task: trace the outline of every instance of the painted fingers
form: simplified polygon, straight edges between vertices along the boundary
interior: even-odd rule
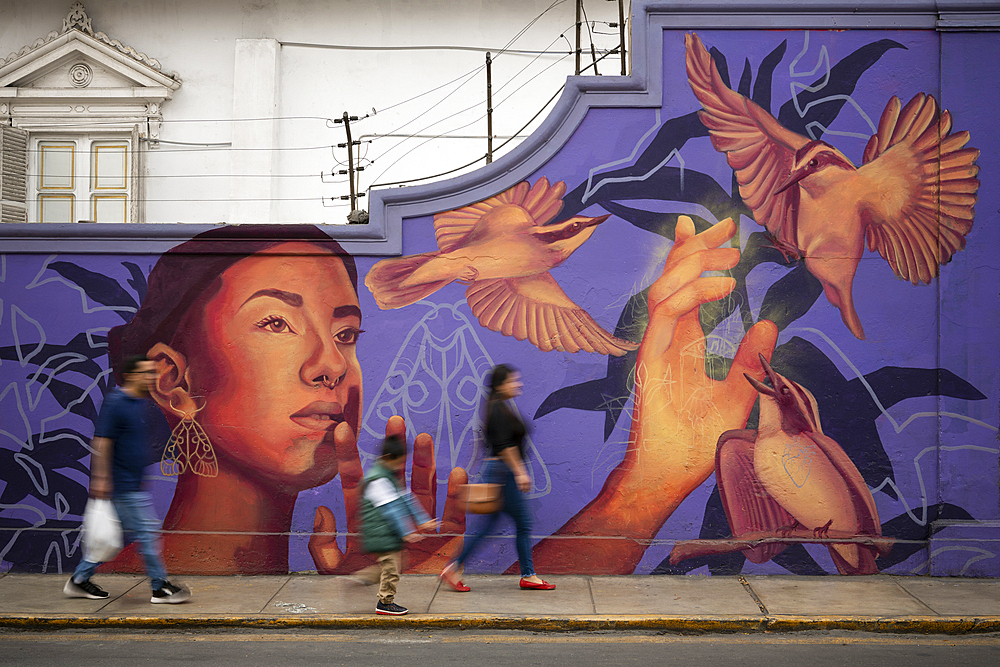
[[[692,219],[681,215],[676,226],[675,243],[668,256],[662,274],[650,288],[648,297],[649,323],[640,353],[644,361],[663,355],[670,349],[678,329],[678,321],[691,313],[690,321],[683,321],[684,338],[701,334],[697,319],[697,310],[700,305],[723,298],[732,292],[736,282],[730,277],[702,276],[704,272],[730,269],[739,262],[739,250],[735,248],[720,248],[736,231],[735,223],[730,219],[723,220],[700,234],[696,234]]]

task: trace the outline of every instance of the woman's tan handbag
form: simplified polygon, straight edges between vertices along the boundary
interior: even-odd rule
[[[462,492],[467,512],[479,514],[491,514],[499,511],[503,506],[502,485],[489,483],[463,484]]]

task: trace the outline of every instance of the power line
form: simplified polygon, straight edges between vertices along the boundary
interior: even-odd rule
[[[191,174],[142,174],[130,177],[140,179],[149,179],[198,178],[206,177],[209,178],[295,178],[299,179],[312,178],[316,178],[321,175],[319,173],[305,174],[277,174],[273,173],[263,174],[243,174],[193,173]],[[30,173],[26,175],[30,179],[43,176],[40,174],[36,174]]]
[[[413,147],[394,161],[380,173],[376,180],[381,177],[397,164],[418,149],[435,139],[446,136],[446,132],[440,135],[433,136]],[[540,72],[536,74],[530,79],[516,89],[505,98],[494,105],[494,109],[498,107],[537,78],[550,68],[560,63],[572,54],[566,54],[559,60],[551,64]],[[465,124],[448,131],[453,132],[459,130],[479,122],[485,117],[485,114]],[[476,107],[480,105],[477,104],[462,110],[440,120],[428,127],[430,127],[447,119]],[[379,159],[383,159],[386,154],[404,143],[401,141],[380,156]],[[520,130],[509,138],[508,142],[520,134]],[[536,113],[532,120],[537,117]]]
[[[450,174],[473,165],[477,162],[486,158],[486,154],[466,164],[448,171],[428,176],[392,182],[372,184],[369,189],[376,187],[385,187],[397,185],[435,178]],[[494,149],[494,153],[498,151],[515,138],[517,138],[556,98],[564,90],[565,84],[563,84],[536,113],[517,132],[504,142]],[[614,53],[618,53],[616,49],[597,59],[599,61]]]
[[[471,81],[475,75],[485,67],[479,66],[468,73],[444,85],[449,85],[461,78],[468,77],[465,81],[454,90],[429,108],[414,118],[400,126],[390,131],[390,133],[395,133],[422,117],[437,107]],[[567,0],[554,0],[551,4],[514,35],[497,54],[497,58],[510,48],[509,47],[549,11]],[[448,116],[423,128],[420,132],[459,114],[455,113]],[[478,106],[477,104],[467,108],[457,113],[462,113]],[[557,39],[552,41],[546,48],[547,51]],[[399,142],[396,146],[400,145],[404,142]]]
[[[425,145],[432,140],[446,136],[450,132],[455,132],[478,122],[484,118],[485,114],[470,122],[452,129],[447,132],[432,136],[409,150],[384,169],[376,179],[380,178],[403,159],[419,148]],[[411,137],[417,137],[422,132],[434,126],[477,107],[484,102],[480,101],[470,106],[444,117],[425,127]],[[559,63],[571,54],[567,53],[561,58],[550,65],[521,85],[505,98],[494,106],[498,106],[529,84],[535,79],[549,69]],[[509,85],[535,62],[536,58],[523,67],[499,89],[498,93]],[[379,159],[384,159],[387,154],[404,144],[409,137],[397,143],[380,156]],[[549,44],[555,43],[562,35],[554,40]]]
[[[447,50],[481,52],[492,52],[522,55],[563,55],[563,51],[529,50],[504,48],[499,50],[494,47],[482,47],[447,45],[382,46],[365,46],[341,45],[294,42],[278,42],[281,46],[359,51],[409,51],[432,50]]]
[[[421,177],[393,182],[373,184],[369,186],[369,190],[374,187],[385,187],[435,178],[453,173],[470,166],[481,160],[485,160],[486,156],[485,154],[466,164],[448,171],[428,176]]]
[[[330,144],[318,146],[280,147],[251,147],[213,146],[198,148],[193,147],[184,149],[161,149],[157,150],[157,154],[170,153],[187,153],[210,152],[243,151],[276,151],[274,152],[328,150],[334,147]],[[95,152],[95,149],[75,149],[76,154],[91,154]],[[42,153],[42,148],[30,148],[26,152],[37,153]],[[145,141],[154,142],[155,140],[144,138]],[[194,144],[194,146],[205,146],[201,144]]]
[[[453,83],[464,77],[478,72],[483,69],[483,66],[479,66],[463,74],[448,82],[403,101],[382,109],[383,113],[389,110],[415,100],[436,91]]]

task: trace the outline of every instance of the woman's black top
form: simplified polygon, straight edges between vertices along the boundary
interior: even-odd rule
[[[524,460],[524,439],[527,431],[525,425],[511,409],[503,401],[495,401],[489,408],[487,418],[485,440],[490,449],[491,455],[495,457],[503,450],[510,447],[517,447],[522,460]]]

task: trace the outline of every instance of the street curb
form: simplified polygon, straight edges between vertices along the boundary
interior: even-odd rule
[[[631,631],[659,631],[689,634],[776,633],[839,630],[895,634],[941,634],[956,635],[1000,632],[1000,616],[970,617],[933,617],[915,616],[884,618],[857,616],[788,616],[708,617],[633,615],[511,616],[481,614],[453,615],[414,614],[401,617],[366,615],[342,616],[303,615],[299,616],[194,616],[188,617],[118,616],[0,615],[0,628],[49,631],[67,629],[105,628],[148,629],[206,628],[299,629],[359,630],[369,629],[514,630],[545,632]]]

